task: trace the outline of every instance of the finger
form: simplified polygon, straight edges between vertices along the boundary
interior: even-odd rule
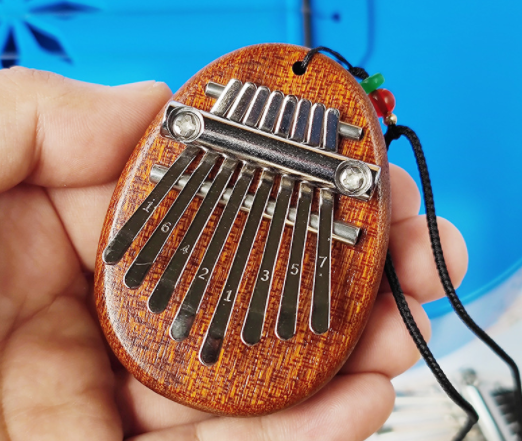
[[[109,183],[96,186],[73,188],[52,188],[47,191],[75,249],[83,267],[89,271],[94,271],[96,251],[103,223],[116,183],[114,181]]]
[[[193,409],[174,402],[158,394],[145,386],[127,372],[123,371],[117,374],[116,400],[123,423],[124,431],[126,435],[146,433],[155,430],[159,430],[176,425],[191,424],[215,417],[211,414]]]
[[[390,242],[389,247],[397,273],[404,291],[422,303],[435,300],[443,296],[444,292],[439,277],[432,252],[425,216],[418,216],[401,221],[393,225],[390,231]],[[459,286],[463,279],[467,270],[468,256],[465,242],[461,234],[455,226],[448,221],[439,217],[438,222],[441,241],[445,259],[452,282],[455,287]],[[389,292],[390,288],[385,276],[381,285],[381,292]]]
[[[400,315],[393,297],[391,293],[386,293],[378,296],[367,325],[355,349],[339,373],[346,374],[372,372],[379,373],[390,378],[397,376],[415,364],[419,360],[420,355]],[[428,341],[431,334],[430,322],[424,310],[417,300],[411,297],[405,296],[415,321],[426,341]]]
[[[302,404],[281,412],[263,417],[247,418],[216,418],[193,424],[180,426],[134,437],[127,441],[192,441],[196,439],[200,441],[242,441],[246,439],[253,441],[312,441],[323,440],[362,441],[381,427],[392,410],[394,398],[394,391],[388,379],[380,374],[367,374],[338,376],[317,394]]]
[[[111,440],[122,439],[122,427],[113,397],[114,391],[113,386],[114,380],[109,367],[109,362],[98,330],[81,301],[70,296],[60,296],[48,307],[35,314],[18,327],[3,346],[3,357],[0,373],[2,380],[2,419],[11,440]]]
[[[112,379],[105,350],[98,329],[85,309],[84,300],[88,292],[88,287],[75,254],[60,221],[43,188],[22,184],[0,194],[0,286],[0,344],[2,348],[2,362],[0,367],[2,420],[0,436],[7,430],[11,439],[77,439],[115,439],[121,435],[121,426],[113,400]]]
[[[61,293],[66,292],[83,299],[87,293],[86,282],[78,284],[78,277],[81,273],[80,266],[61,223],[44,190],[38,187],[24,184],[0,194],[0,280],[0,339],[9,334],[11,328],[19,322],[24,322],[41,310],[49,307]]]
[[[418,215],[420,207],[421,201],[419,190],[414,180],[405,170],[394,164],[390,164],[391,206],[392,204],[391,215],[391,220],[392,224],[414,216]]]
[[[113,180],[118,176],[130,153],[151,121],[171,95],[168,87],[164,83],[147,82],[111,88],[72,80],[47,72],[17,67],[0,71],[0,155],[4,162],[0,168],[0,192],[26,179],[39,185],[60,187],[101,184]]]

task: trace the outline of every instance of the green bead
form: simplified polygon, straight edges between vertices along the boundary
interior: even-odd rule
[[[360,84],[366,93],[369,94],[374,91],[378,89],[384,82],[385,80],[382,74],[378,73],[369,77],[361,82]]]

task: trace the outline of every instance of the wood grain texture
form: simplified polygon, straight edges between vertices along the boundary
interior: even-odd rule
[[[96,266],[96,303],[101,324],[112,349],[127,369],[148,387],[173,400],[203,410],[223,415],[243,416],[266,414],[296,404],[315,392],[334,376],[353,350],[367,321],[380,283],[388,241],[390,214],[388,165],[382,132],[372,105],[355,79],[337,63],[323,55],[316,55],[304,76],[292,73],[292,65],[304,56],[308,49],[282,44],[248,46],[220,58],[195,75],[172,97],[176,101],[208,111],[215,101],[203,93],[208,80],[225,84],[232,78],[251,82],[340,109],[341,120],[364,127],[364,137],[360,142],[341,139],[339,152],[350,157],[379,165],[382,169],[381,181],[372,201],[364,202],[345,197],[337,197],[335,218],[360,226],[364,232],[355,248],[335,241],[332,250],[332,305],[331,328],[325,335],[316,335],[308,329],[315,254],[316,236],[309,232],[304,262],[296,336],[287,342],[277,339],[274,332],[291,237],[291,227],[286,227],[275,273],[262,340],[251,348],[242,343],[240,333],[261,259],[269,222],[263,219],[236,301],[220,359],[213,367],[206,367],[199,362],[198,353],[231,264],[231,256],[238,243],[246,213],[239,214],[210,283],[189,338],[179,344],[168,337],[171,323],[203,256],[222,209],[217,208],[199,242],[168,308],[161,315],[148,312],[147,300],[196,212],[200,199],[194,201],[176,228],[142,286],[134,291],[123,285],[124,274],[177,195],[175,190],[163,201],[120,263],[113,266],[104,265],[101,255],[109,240],[133,213],[153,188],[148,178],[153,164],[170,165],[185,147],[158,135],[162,113],[155,119],[136,148],[124,170],[112,199],[101,236]]]

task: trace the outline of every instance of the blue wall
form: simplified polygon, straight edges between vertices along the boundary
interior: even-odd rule
[[[20,64],[41,69],[54,71],[73,78],[111,85],[148,79],[164,80],[175,90],[197,71],[214,59],[225,53],[246,45],[262,42],[285,41],[300,44],[302,32],[300,1],[292,0],[282,1],[272,0],[241,2],[236,0],[183,2],[168,0],[145,1],[141,0],[80,0],[67,2],[56,0],[3,0],[0,4],[0,47],[7,38],[10,29],[14,27]],[[35,28],[56,42],[62,49],[53,51],[41,45],[29,28]]]
[[[424,145],[432,176],[438,214],[451,220],[461,230],[467,242],[470,256],[468,273],[458,293],[467,302],[491,290],[522,265],[522,234],[520,229],[522,216],[522,185],[519,168],[522,161],[522,147],[518,131],[522,121],[522,89],[518,80],[522,66],[522,2],[464,1],[439,0],[422,2],[371,0],[344,2],[315,2],[314,7],[317,14],[315,42],[336,48],[356,64],[362,62],[370,73],[382,72],[386,79],[385,87],[392,90],[397,100],[396,112],[400,123],[408,125],[417,131]],[[416,178],[417,173],[411,150],[406,141],[399,141],[392,146],[390,160],[404,167]],[[437,316],[451,309],[447,301],[440,301],[427,306],[430,315]]]

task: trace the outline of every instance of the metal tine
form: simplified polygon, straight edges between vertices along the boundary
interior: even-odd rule
[[[266,132],[272,133],[274,129],[275,124],[278,117],[279,113],[284,97],[283,93],[279,91],[275,91],[270,94],[259,123],[259,129]]]
[[[173,188],[180,177],[198,154],[201,149],[191,146],[187,146],[185,150],[180,154],[148,196],[117,233],[105,249],[103,253],[103,259],[106,264],[113,265],[120,261],[123,256],[157,207]]]
[[[316,251],[314,283],[312,298],[310,321],[310,327],[313,332],[317,334],[322,334],[328,331],[330,324],[331,271],[331,255],[332,235],[334,208],[334,194],[329,189],[320,189],[319,212],[319,222]]]
[[[306,137],[310,114],[311,107],[312,105],[310,101],[306,99],[302,99],[298,102],[290,135],[290,139],[300,143],[304,142]]]
[[[242,82],[236,79],[231,79],[228,83],[219,97],[214,104],[209,112],[218,116],[224,117],[238,95],[242,87]]]
[[[228,326],[241,281],[244,274],[244,270],[249,258],[255,239],[257,235],[266,205],[273,186],[274,177],[274,173],[268,170],[264,170],[249,214],[240,241],[236,250],[232,265],[226,282],[220,296],[219,301],[215,310],[200,351],[199,357],[203,364],[208,365],[212,365],[218,361],[224,339]]]
[[[173,321],[171,329],[171,337],[177,341],[181,341],[187,338],[189,334],[202,299],[212,275],[216,264],[228,236],[253,179],[257,167],[250,165],[243,166],[243,168],[240,176],[236,182],[229,200],[226,205],[199,267],[188,291]]]
[[[308,127],[306,139],[306,144],[307,144],[313,147],[319,147],[321,143],[322,139],[323,126],[323,122],[325,111],[325,107],[322,103],[317,103],[312,106],[310,114]]]
[[[223,163],[212,184],[200,206],[196,215],[164,272],[156,286],[148,301],[148,306],[151,311],[155,313],[159,313],[165,310],[173,294],[175,288],[198,241],[210,218],[210,217],[222,196],[238,164],[237,160],[230,158],[226,158]]]
[[[323,137],[321,145],[321,148],[329,151],[336,152],[338,148],[338,134],[340,118],[340,113],[338,109],[332,108],[327,108],[324,118],[324,126]]]
[[[270,94],[270,90],[264,86],[259,86],[249,106],[243,119],[243,124],[244,124],[250,127],[254,127],[257,125],[265,107],[267,101]]]
[[[339,122],[339,135],[356,141],[360,141],[363,135],[363,128],[344,122]],[[206,88],[205,92],[208,96],[218,99],[224,88],[226,87],[222,85],[217,83],[212,82],[208,82]],[[253,124],[246,124],[252,127],[256,125],[255,123]],[[262,110],[262,106],[259,111],[260,113]]]
[[[230,120],[236,122],[240,122],[244,116],[257,90],[257,86],[252,83],[248,82],[244,84],[235,100],[229,110],[226,117]]]
[[[136,288],[140,286],[151,267],[180,219],[210,172],[215,165],[220,155],[214,152],[207,152],[193,173],[187,184],[179,194],[160,224],[159,224],[126,273],[124,280],[126,286],[130,288]]]
[[[283,234],[295,181],[288,176],[284,175],[281,180],[273,214],[265,246],[261,263],[243,327],[242,332],[242,339],[245,344],[250,345],[255,345],[260,341],[262,334],[268,301],[269,293],[271,289],[275,264],[278,255]]]
[[[296,218],[293,233],[290,252],[278,316],[276,328],[276,335],[283,340],[287,340],[291,338],[295,335],[298,306],[299,301],[300,287],[303,258],[307,235],[313,192],[313,188],[308,182],[301,182],[300,184]]]
[[[289,138],[290,130],[292,125],[294,113],[296,109],[297,103],[297,99],[294,95],[289,95],[284,98],[277,122],[276,124],[274,133],[279,136],[286,138]]]

